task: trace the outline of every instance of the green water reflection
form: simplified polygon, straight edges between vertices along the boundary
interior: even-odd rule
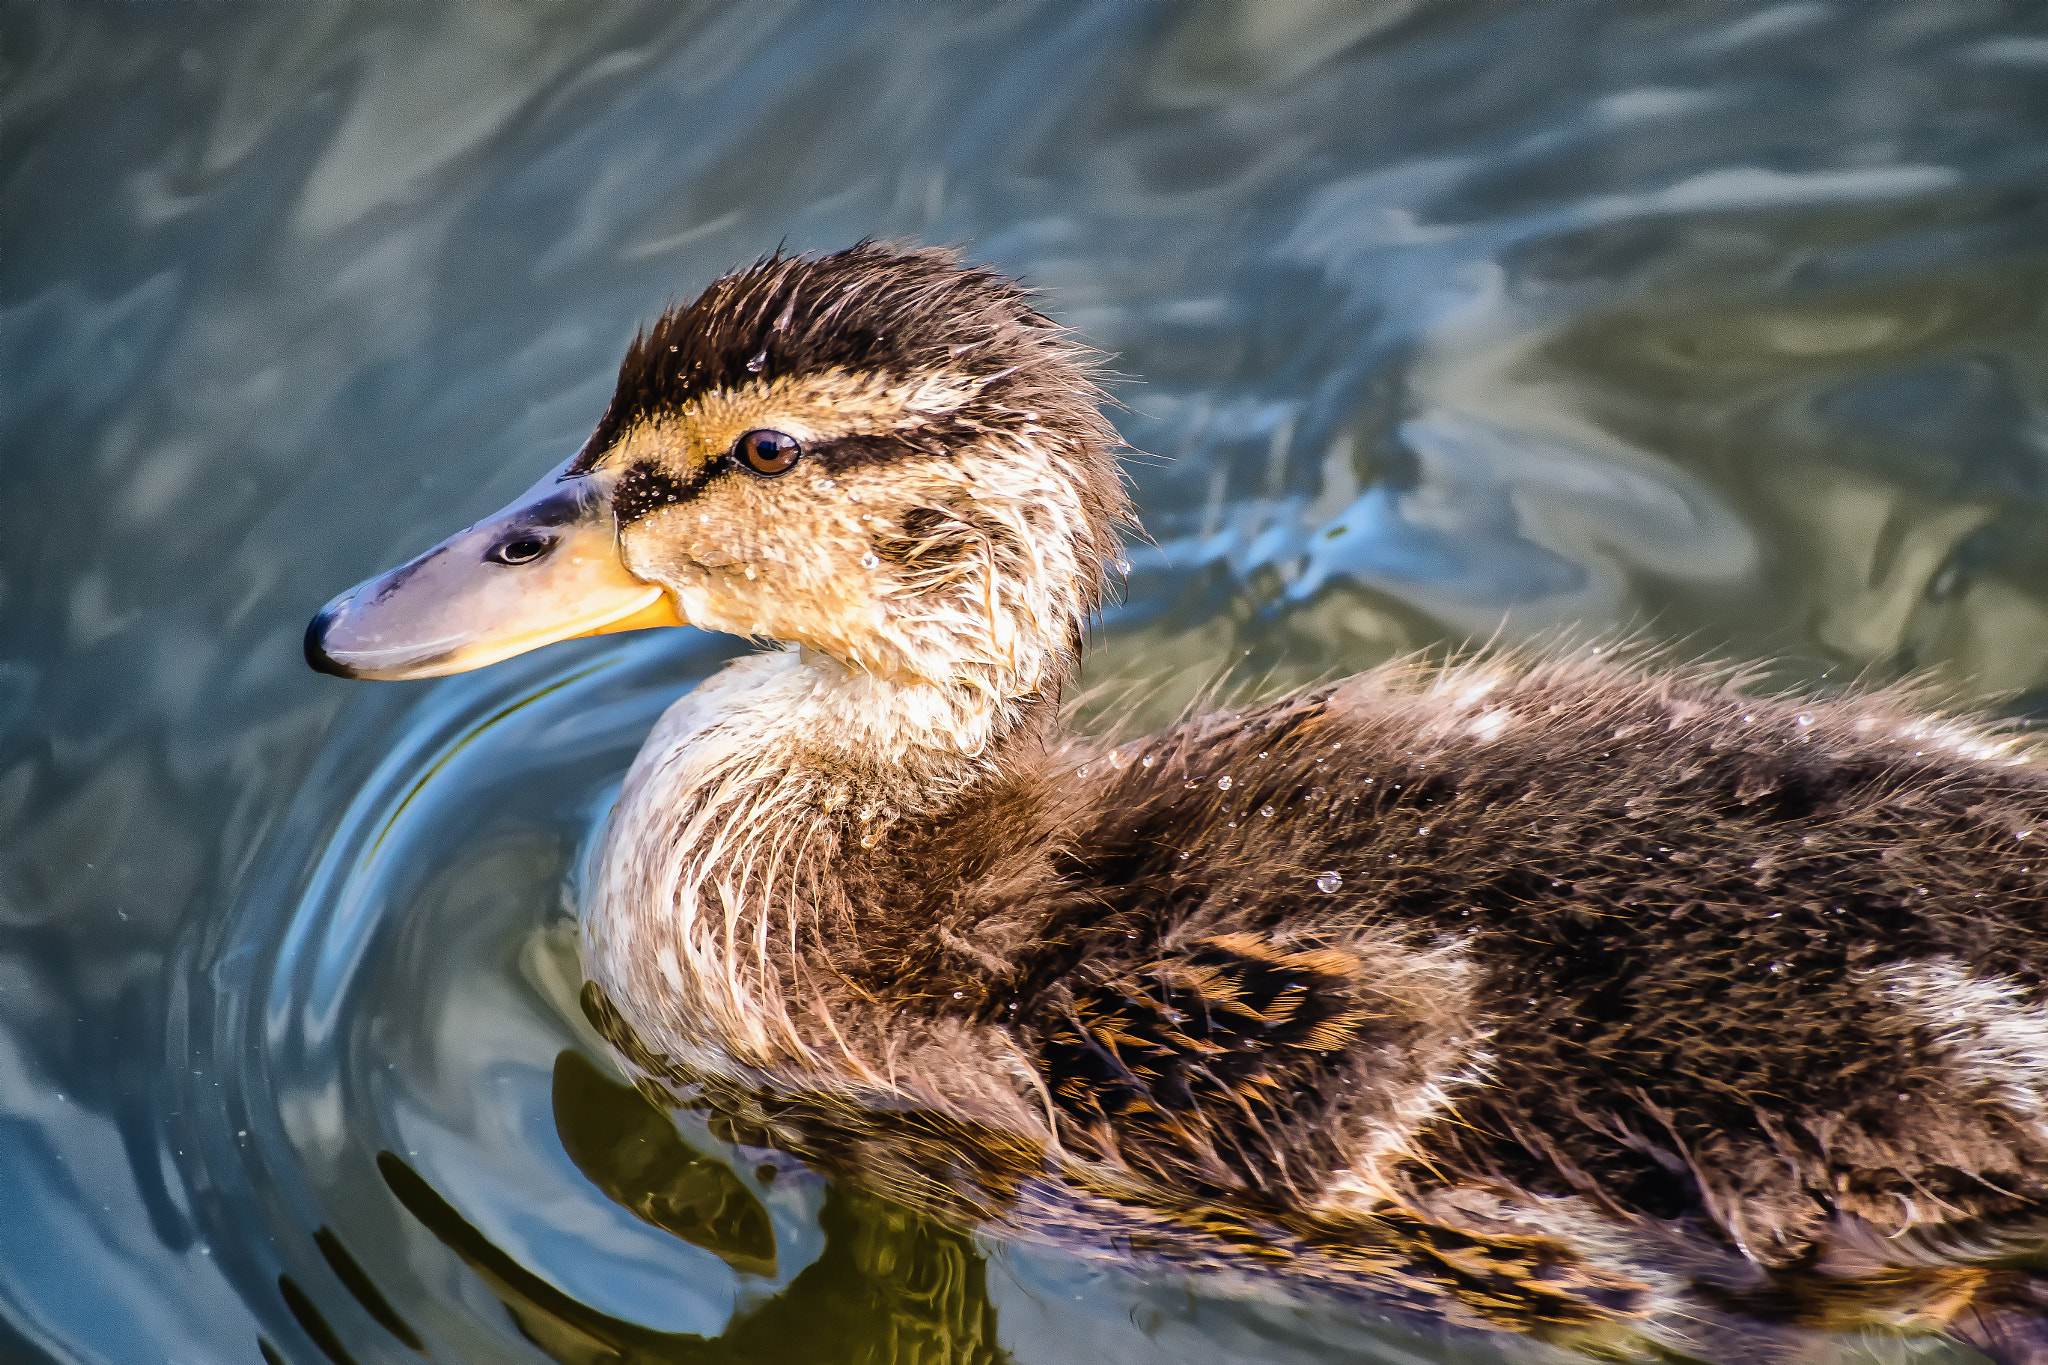
[[[564,1365],[726,1362],[732,1365],[806,1365],[810,1362],[900,1362],[904,1365],[972,1365],[1009,1359],[996,1342],[996,1313],[987,1291],[983,1260],[967,1237],[890,1202],[837,1188],[828,1189],[818,1215],[825,1250],[775,1297],[737,1316],[717,1338],[655,1331],[591,1310],[519,1264],[465,1220],[401,1159],[386,1151],[377,1162],[385,1181],[404,1207],[486,1282],[526,1337]],[[637,1215],[749,1274],[773,1274],[775,1247],[765,1210],[729,1167],[695,1153],[681,1141],[671,1120],[632,1087],[612,1081],[579,1054],[564,1052],[555,1071],[555,1106],[564,1145],[591,1181]]]

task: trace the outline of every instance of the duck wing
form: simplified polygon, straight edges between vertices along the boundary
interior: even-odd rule
[[[1100,1156],[1161,1179],[1237,1189],[1313,1189],[1341,1159],[1324,1124],[1327,1082],[1376,1017],[1367,993],[1359,988],[1361,961],[1340,949],[1284,945],[1248,932],[1203,937],[1139,963],[1083,967],[1049,994],[1034,1025],[1040,1075],[1073,1136]]]

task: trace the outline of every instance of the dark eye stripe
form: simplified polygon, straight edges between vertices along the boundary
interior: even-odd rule
[[[701,467],[686,480],[679,480],[657,466],[644,463],[630,466],[622,473],[613,489],[612,504],[617,521],[622,526],[639,520],[652,513],[690,500],[725,467],[722,458]]]
[[[738,442],[735,449],[700,466],[687,477],[680,480],[651,462],[629,465],[613,488],[612,503],[619,525],[627,525],[657,511],[692,500],[720,476],[738,472]],[[943,447],[915,443],[893,436],[849,436],[800,451],[803,459],[828,473],[915,457],[930,458],[944,454]]]

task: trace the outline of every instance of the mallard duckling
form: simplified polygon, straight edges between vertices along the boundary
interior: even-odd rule
[[[312,666],[344,677],[417,678],[465,670],[565,637],[677,623],[780,642],[702,682],[661,718],[623,784],[582,921],[594,1009],[650,1086],[899,1196],[1052,1236],[1091,1230],[1146,1255],[1364,1290],[1445,1318],[1599,1340],[1615,1323],[1684,1346],[1717,1320],[1860,1321],[1965,1333],[2008,1356],[2034,1281],[1984,1264],[2021,1246],[2048,1194],[2048,1010],[2042,979],[2048,784],[1998,726],[1931,715],[1898,692],[1791,703],[1746,695],[1735,675],[1614,659],[1508,656],[1437,668],[1403,664],[1113,746],[1065,732],[1057,711],[1131,514],[1087,357],[1010,281],[939,251],[866,244],[826,257],[771,257],[723,278],[636,339],[590,441],[512,506],[327,606],[306,635]]]

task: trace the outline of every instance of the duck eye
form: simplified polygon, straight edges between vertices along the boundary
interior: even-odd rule
[[[801,457],[802,447],[795,439],[781,432],[763,429],[750,431],[740,437],[735,449],[740,460],[752,472],[766,476],[780,475],[791,469]]]
[[[549,552],[557,542],[552,538],[535,538],[529,537],[504,542],[492,548],[485,557],[490,560],[512,566],[525,564],[537,559]]]

